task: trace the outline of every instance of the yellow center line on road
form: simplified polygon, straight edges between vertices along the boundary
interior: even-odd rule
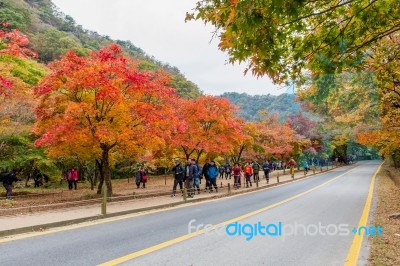
[[[380,165],[371,179],[368,194],[362,214],[359,222],[358,227],[359,229],[361,226],[365,226],[367,225],[370,208],[372,200],[373,193],[376,177],[380,170],[383,163]],[[363,240],[363,234],[355,234],[354,238],[347,257],[345,262],[345,266],[350,266],[357,265],[359,254],[361,249],[361,245]]]
[[[303,196],[324,186],[355,170],[355,169],[359,167],[356,167],[344,173],[321,184],[303,192],[273,204],[262,208],[231,219],[223,222],[210,228],[204,229],[204,228],[193,233],[184,235],[161,243],[135,252],[112,260],[99,264],[99,266],[106,266],[117,265],[150,253],[173,245],[195,237],[203,234],[207,231],[211,231],[226,225],[245,219],[263,212],[298,198]]]

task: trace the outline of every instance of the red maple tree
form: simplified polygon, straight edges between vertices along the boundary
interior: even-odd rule
[[[112,195],[111,175],[110,168],[113,161],[120,155],[134,159],[150,150],[162,146],[170,131],[169,127],[174,120],[172,110],[172,101],[175,97],[175,90],[166,86],[169,80],[169,75],[161,72],[155,73],[142,72],[138,70],[137,63],[124,56],[121,49],[118,45],[114,44],[93,52],[87,57],[81,57],[73,52],[69,52],[59,60],[54,62],[49,65],[52,72],[34,89],[36,94],[40,99],[40,103],[36,110],[37,120],[33,131],[39,136],[35,144],[46,147],[50,155],[55,157],[73,155],[95,160],[101,175],[98,191],[99,194],[104,180],[108,189],[108,196]]]

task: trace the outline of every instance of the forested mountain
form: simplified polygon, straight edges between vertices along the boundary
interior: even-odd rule
[[[256,95],[252,96],[244,93],[227,92],[220,96],[226,98],[234,104],[239,107],[238,113],[237,114],[244,119],[250,121],[254,121],[259,120],[260,116],[259,112],[265,110],[266,110],[271,114],[275,113],[279,115],[282,120],[286,120],[289,114],[293,114],[298,112],[301,108],[300,104],[294,101],[295,99],[295,95],[285,93],[278,96],[270,95]]]
[[[70,16],[63,13],[49,0],[0,0],[0,21],[8,22],[12,28],[17,28],[29,36],[31,49],[39,54],[38,62],[48,63],[58,58],[66,52],[72,49],[80,55],[86,55],[91,50],[96,50],[115,41],[109,38],[111,37],[101,35],[94,31],[84,29],[81,25],[77,25],[74,19]],[[266,109],[271,113],[279,113],[283,120],[291,113],[296,113],[300,108],[298,103],[293,103],[294,95],[284,94],[279,96],[267,95],[261,95],[251,96],[244,93],[226,93],[221,96],[227,98],[234,104],[238,105],[240,109],[238,115],[247,120],[257,120],[259,116],[257,113],[261,110]],[[188,80],[180,73],[179,69],[168,64],[160,62],[153,57],[146,54],[141,48],[137,47],[129,41],[115,40],[131,57],[140,60],[140,68],[145,69],[154,70],[162,68],[172,74],[172,81],[171,86],[177,89],[180,95],[185,98],[194,98],[199,97],[202,93],[196,84]]]
[[[176,88],[179,92],[180,96],[187,98],[196,98],[202,94],[197,85],[185,78],[177,68],[161,62],[146,54],[141,48],[137,47],[129,41],[113,40],[106,36],[99,35],[97,32],[84,29],[81,25],[77,25],[73,18],[63,13],[49,0],[0,0],[0,22],[8,22],[12,28],[17,28],[29,36],[31,49],[38,53],[40,62],[47,63],[57,59],[66,52],[72,49],[80,55],[85,55],[91,50],[96,50],[113,42],[118,43],[131,57],[141,61],[140,68],[154,70],[162,68],[172,74],[172,80],[171,87]]]

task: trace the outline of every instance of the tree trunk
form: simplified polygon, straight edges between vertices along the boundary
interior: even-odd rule
[[[189,152],[188,148],[186,148],[183,146],[181,146],[182,149],[185,155],[186,159],[187,162],[190,158],[191,154],[194,154],[192,153],[196,150],[194,149],[193,149]]]
[[[99,172],[97,168],[95,166],[94,173],[93,187],[92,191],[97,184],[97,182],[99,178]]]
[[[102,175],[100,175],[99,182],[99,184],[97,188],[97,194],[101,194],[102,192],[102,188],[104,181],[104,179]]]
[[[102,188],[104,181],[104,175],[102,174],[103,172],[102,166],[102,162],[100,162],[100,161],[96,159],[96,165],[99,172],[99,184],[97,190],[97,194],[101,194],[102,192]]]
[[[203,150],[201,150],[197,152],[197,156],[196,161],[198,163],[201,156],[203,152]]]
[[[97,172],[98,170],[96,165],[92,168],[88,166],[85,167],[87,175],[87,178],[90,182],[91,190],[94,190],[95,185],[96,187],[97,179]]]
[[[246,147],[245,145],[240,145],[240,148],[238,153],[236,157],[236,155],[232,156],[231,155],[232,164],[234,164],[239,163],[239,162],[241,158],[242,154]]]
[[[107,187],[107,197],[109,197],[109,199],[112,195],[112,190],[111,175],[111,171],[109,163],[109,147],[103,147],[102,150],[102,169],[103,179]]]

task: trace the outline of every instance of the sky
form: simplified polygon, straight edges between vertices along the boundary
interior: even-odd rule
[[[214,95],[219,95],[225,92],[244,92],[252,95],[271,94],[276,95],[286,92],[286,88],[275,85],[266,77],[257,79],[248,73],[245,77],[243,73],[246,65],[231,64],[227,63],[227,54],[222,52],[218,48],[218,38],[212,39],[213,26],[206,25],[201,21],[193,21],[185,22],[185,15],[195,7],[197,0],[68,0],[52,0],[55,5],[64,13],[73,17],[77,24],[88,30],[95,31],[102,35],[108,35],[113,39],[128,40],[151,56],[160,61],[176,67],[191,81],[198,85],[205,94]]]

